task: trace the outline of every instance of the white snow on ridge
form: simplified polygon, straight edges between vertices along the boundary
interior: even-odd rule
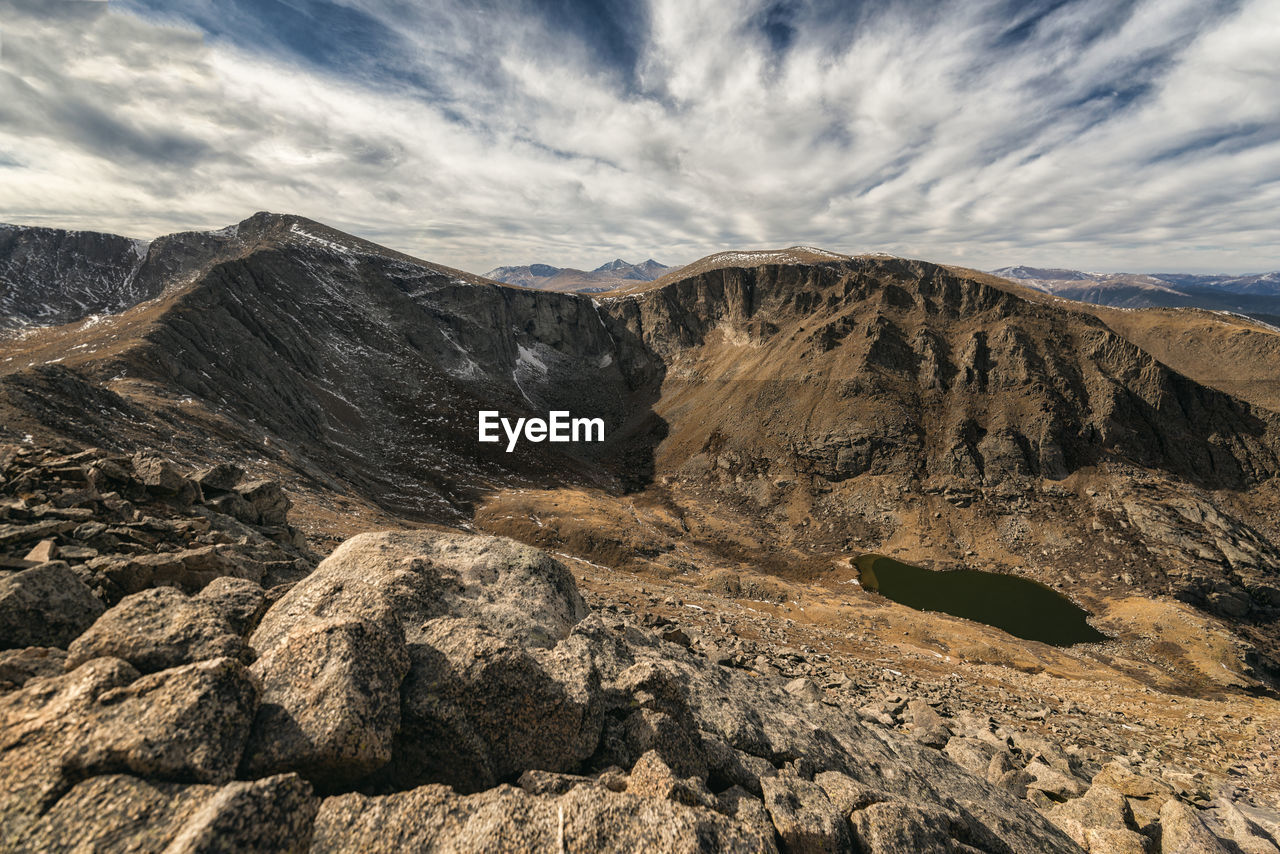
[[[546,365],[537,355],[533,350],[528,348],[521,344],[517,344],[518,354],[516,369],[519,370],[522,368],[539,370],[544,375],[548,373],[548,369]]]

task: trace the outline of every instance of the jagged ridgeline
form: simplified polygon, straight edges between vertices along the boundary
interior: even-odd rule
[[[0,399],[9,432],[56,431],[90,443],[162,443],[171,430],[201,454],[254,446],[304,476],[357,491],[397,514],[440,520],[464,515],[478,495],[496,486],[557,481],[636,489],[662,471],[691,471],[713,458],[730,460],[741,476],[772,477],[800,473],[835,482],[869,472],[921,483],[935,477],[989,485],[1020,478],[1057,477],[1106,461],[1122,461],[1208,486],[1240,487],[1277,471],[1277,418],[1172,371],[1089,315],[977,273],[887,257],[848,257],[808,250],[715,255],[626,295],[589,297],[510,288],[399,254],[300,218],[261,214],[223,232],[177,235],[153,242],[140,261],[132,248],[114,265],[78,247],[112,243],[108,237],[31,235],[16,239],[47,242],[52,264],[137,283],[128,298],[147,301],[107,318],[98,312],[122,306],[119,287],[82,309],[63,309],[64,326],[34,331],[7,345]],[[599,446],[524,446],[515,454],[475,445],[476,411],[481,408],[543,415],[552,408],[605,419],[607,441]],[[49,284],[8,274],[5,294]]]

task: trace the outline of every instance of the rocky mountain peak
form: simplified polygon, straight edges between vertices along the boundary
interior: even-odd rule
[[[619,258],[595,268],[592,272],[601,273],[621,270],[632,267],[633,265]]]

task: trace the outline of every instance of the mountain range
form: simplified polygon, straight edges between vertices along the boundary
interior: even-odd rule
[[[35,627],[0,656],[0,749],[15,774],[0,786],[6,837],[38,850],[76,826],[116,839],[143,832],[100,791],[126,788],[150,808],[158,843],[276,826],[319,850],[370,850],[406,840],[453,851],[555,844],[557,829],[579,847],[766,850],[1190,851],[1186,838],[1243,847],[1275,836],[1280,675],[1280,407],[1280,331],[1231,313],[1086,305],[1020,282],[1098,282],[1025,269],[990,273],[882,255],[851,256],[810,247],[716,253],[677,270],[615,261],[589,274],[529,266],[530,281],[598,275],[599,294],[506,284],[402,254],[299,216],[259,213],[230,228],[139,243],[107,235],[12,227],[3,232],[0,287],[8,330],[0,339],[0,605]],[[954,616],[914,610],[862,588],[856,557],[879,554],[932,569],[982,569],[1039,582],[1081,606],[1107,641],[1055,648]],[[605,421],[603,443],[491,445],[475,441],[479,410],[532,418],[559,409]],[[73,590],[79,623],[44,645],[30,615],[68,610]]]
[[[507,284],[536,289],[562,292],[597,293],[640,282],[653,281],[673,269],[650,259],[634,265],[618,258],[590,271],[584,271],[571,268],[559,268],[544,264],[498,267],[484,274],[486,278]]]
[[[994,270],[994,274],[1063,298],[1102,305],[1130,308],[1171,307],[1190,307],[1243,314],[1274,325],[1280,325],[1280,272],[1237,276],[1169,273],[1147,274],[1112,273],[1089,273],[1076,270],[1053,269],[1016,266]]]

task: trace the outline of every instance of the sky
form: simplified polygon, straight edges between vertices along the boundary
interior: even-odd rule
[[[684,263],[720,250],[812,245],[843,252],[879,251],[986,269],[1018,264],[1106,271],[1258,272],[1280,268],[1280,2],[1270,0],[284,0],[0,0],[0,221],[106,231],[146,238],[178,230],[220,228],[260,210],[300,214],[430,260],[481,273],[499,265],[538,262],[589,269],[614,258]]]

